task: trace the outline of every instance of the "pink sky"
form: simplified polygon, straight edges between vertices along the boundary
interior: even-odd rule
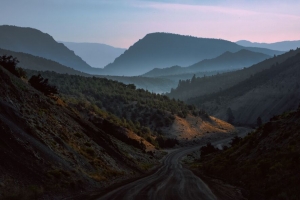
[[[149,33],[156,32],[167,32],[185,35],[190,35],[198,37],[215,38],[219,38],[232,41],[243,40],[249,40],[253,42],[264,42],[268,43],[286,40],[300,40],[300,0],[287,0],[283,1],[273,0],[257,1],[259,0],[238,0],[166,0],[94,0],[45,0],[41,1],[37,0],[26,0],[25,4],[23,0],[2,0],[2,6],[4,6],[0,14],[0,24],[6,24],[19,26],[36,28],[51,35],[58,41],[83,42],[92,42],[103,43],[118,47],[127,48]]]

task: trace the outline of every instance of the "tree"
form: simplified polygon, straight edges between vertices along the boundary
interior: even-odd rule
[[[195,83],[196,79],[196,75],[194,74],[191,80],[191,83]]]
[[[209,141],[206,145],[207,146],[204,146],[200,148],[201,156],[204,156],[215,152],[219,150],[213,146]]]
[[[58,94],[58,91],[56,86],[49,85],[48,83],[48,79],[44,79],[39,73],[38,76],[34,75],[30,78],[28,82],[36,89],[40,91],[46,95],[54,94]]]
[[[262,120],[261,117],[258,117],[257,120],[257,125],[259,128],[262,124]]]
[[[12,56],[2,55],[4,56],[0,56],[0,65],[1,65],[9,71],[16,76],[20,78],[27,78],[26,72],[21,68],[17,67],[17,65],[19,62],[17,58]]]
[[[243,139],[240,137],[236,136],[231,140],[230,144],[231,146],[235,146],[235,145],[239,144],[239,142]]]
[[[235,118],[234,117],[233,113],[230,107],[227,109],[226,115],[227,113],[227,122],[232,123],[233,123]]]

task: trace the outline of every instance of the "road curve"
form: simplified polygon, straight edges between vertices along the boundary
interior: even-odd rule
[[[116,189],[98,199],[101,200],[145,200],[187,200],[212,200],[217,199],[206,184],[198,177],[193,174],[190,170],[183,168],[180,162],[181,158],[185,155],[199,148],[199,146],[195,147],[187,147],[181,148],[170,153],[166,156],[163,162],[162,167],[157,170],[156,173],[138,180]]]

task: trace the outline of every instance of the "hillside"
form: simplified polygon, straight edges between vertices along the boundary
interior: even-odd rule
[[[228,89],[209,95],[188,100],[189,103],[193,103],[200,106],[214,116],[226,120],[228,119],[227,109],[230,108],[235,119],[233,123],[240,124],[256,124],[257,118],[260,117],[264,123],[269,120],[272,116],[288,111],[296,109],[298,107],[300,100],[300,52],[298,54],[279,64],[273,65],[271,68],[255,74],[247,79]]]
[[[235,53],[226,52],[219,56],[215,58],[209,59],[205,59],[201,61],[187,67],[183,67],[175,66],[168,68],[158,69],[156,68],[145,74],[142,76],[153,77],[166,76],[173,75],[202,72],[219,71],[219,72],[236,70],[244,67],[248,67],[252,65],[260,62],[271,57],[265,54],[254,52],[243,49]]]
[[[105,44],[95,43],[84,43],[66,42],[62,42],[66,47],[75,52],[75,54],[79,56],[86,62],[91,66],[95,68],[102,68],[108,64],[113,62],[116,58],[123,54],[126,49],[120,48],[116,48]]]
[[[214,93],[216,93],[234,86],[247,79],[257,73],[270,68],[277,63],[279,64],[283,62],[287,59],[300,53],[300,49],[296,49],[298,50],[293,50],[281,55],[270,58],[245,69],[235,71],[216,75],[213,76],[197,77],[191,81],[192,80],[181,81],[176,89],[173,89],[168,96],[176,99],[178,98],[182,100],[187,100],[196,97],[200,97],[204,95],[208,95]]]
[[[236,52],[245,48],[234,43],[228,41],[217,39],[198,38],[189,36],[185,36],[167,33],[151,33],[142,38],[127,50],[112,63],[106,66],[103,73],[111,75],[138,75],[143,74],[155,68],[162,68],[168,66],[173,66],[177,65],[182,66],[188,66],[204,59],[210,59],[218,56],[227,51]],[[268,55],[281,54],[281,52],[272,50],[248,47],[247,50],[263,53]]]
[[[143,148],[151,149],[151,144],[145,140],[141,143],[142,138],[132,131],[134,126],[126,128],[114,117],[102,111],[92,109],[75,103],[66,103],[59,98],[48,97],[31,87],[27,82],[12,75],[0,66],[0,111],[0,127],[1,131],[0,144],[0,157],[1,161],[0,168],[0,199],[33,199],[44,195],[49,199],[60,198],[70,193],[75,194],[80,191],[102,188],[118,180],[135,176],[145,172],[151,167],[156,165],[160,154],[144,154]],[[133,129],[140,132],[141,128],[137,127]]]
[[[36,29],[30,28],[25,28],[14,26],[10,26],[4,25],[0,27],[0,48],[12,51],[26,53],[41,57],[55,61],[61,64],[72,68],[79,71],[87,73],[99,74],[101,70],[93,68],[90,66],[72,51],[65,46],[61,43],[57,43],[51,36]]]
[[[253,47],[266,48],[281,51],[288,51],[292,49],[300,48],[300,40],[294,41],[284,41],[272,43],[262,43],[252,42],[245,40],[242,40],[235,42],[239,45],[247,47]]]
[[[250,200],[263,200],[296,199],[300,199],[299,183],[300,185],[300,175],[298,167],[300,163],[300,149],[299,145],[300,139],[300,108],[299,110],[274,117],[267,123],[262,126],[254,132],[250,134],[240,141],[235,142],[234,146],[224,151],[220,151],[211,155],[208,155],[202,158],[202,161],[194,164],[195,170],[207,176],[217,178],[238,186],[242,187],[244,190],[243,194]]]

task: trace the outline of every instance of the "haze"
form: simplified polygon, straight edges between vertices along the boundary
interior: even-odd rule
[[[300,14],[299,12],[300,2],[295,0],[281,1],[273,0],[263,1],[240,1],[238,2],[230,0],[222,1],[197,1],[193,0],[185,1],[181,0],[173,1],[160,1],[134,0],[124,1],[116,0],[112,1],[104,0],[97,1],[93,0],[79,1],[81,0],[45,0],[41,1],[37,0],[1,0],[0,24],[12,24],[18,26],[35,28],[50,34],[58,41],[83,42],[92,42],[103,43],[118,47],[127,48],[139,39],[152,32],[170,32],[185,35],[192,35],[197,37],[218,38],[234,41],[244,39],[255,42],[274,42],[286,40],[297,40],[300,33]]]

